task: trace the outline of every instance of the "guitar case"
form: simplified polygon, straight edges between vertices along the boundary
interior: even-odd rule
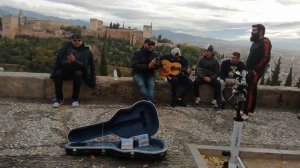
[[[149,101],[142,100],[137,102],[130,107],[118,110],[116,114],[108,121],[83,127],[75,128],[69,132],[68,137],[69,142],[65,145],[66,153],[72,155],[80,155],[89,154],[87,155],[110,154],[118,157],[125,158],[136,158],[146,160],[159,160],[163,159],[166,155],[167,151],[167,144],[163,139],[157,138],[153,136],[158,130],[159,126],[159,121],[156,108],[154,104]],[[95,141],[96,138],[98,138],[109,135],[115,135],[121,138],[131,138],[135,136],[144,135],[148,135],[149,145],[139,145],[138,140],[133,138],[133,149],[122,149],[122,141],[115,141],[109,142]]]

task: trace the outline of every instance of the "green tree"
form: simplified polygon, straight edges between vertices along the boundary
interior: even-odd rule
[[[264,80],[265,81],[264,77],[265,79],[265,74],[264,72],[260,81],[260,85],[264,85],[265,84]]]
[[[106,42],[104,42],[102,48],[101,58],[100,67],[100,75],[103,76],[107,76],[108,72],[107,74],[107,64],[106,57],[107,53],[106,50],[107,52],[106,46],[107,48]]]
[[[279,86],[281,82],[280,80],[279,82],[279,76],[281,69],[280,71],[281,67],[280,69],[281,61],[281,57],[279,57],[277,64],[275,61],[274,70],[272,70],[272,74],[270,84],[272,86]]]
[[[299,88],[300,88],[300,75],[298,78],[297,84],[296,82],[296,87]]]
[[[292,68],[291,66],[289,73],[285,82],[285,86],[291,86],[292,84]]]

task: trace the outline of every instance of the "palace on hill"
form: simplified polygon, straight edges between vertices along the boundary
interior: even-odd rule
[[[1,37],[14,38],[17,36],[25,35],[30,36],[42,38],[64,37],[64,33],[61,27],[66,27],[71,25],[69,24],[55,21],[43,20],[38,19],[25,16],[23,11],[20,9],[18,16],[10,15],[5,15],[0,18],[0,33]],[[147,38],[152,38],[152,25],[144,25],[143,31],[139,30],[135,28],[122,28],[114,29],[107,26],[102,23],[104,22],[95,18],[91,18],[89,27],[81,31],[82,36],[95,36],[101,38],[111,38],[122,39],[130,42],[130,44],[141,43]]]

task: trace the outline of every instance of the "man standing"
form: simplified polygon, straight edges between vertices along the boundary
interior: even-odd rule
[[[259,80],[262,76],[265,70],[265,66],[269,63],[270,59],[271,51],[272,46],[270,41],[268,38],[264,37],[265,33],[265,29],[264,25],[260,24],[255,24],[257,25],[252,25],[252,31],[250,40],[252,43],[247,61],[246,62],[246,68],[248,72],[247,79],[248,86],[247,91],[247,97],[244,109],[244,113],[243,117],[244,119],[248,119],[249,118],[248,114],[250,113],[254,113],[255,108],[256,106],[257,88],[257,84]]]
[[[71,36],[72,42],[68,43],[63,47],[60,50],[57,56],[55,66],[51,74],[50,78],[55,80],[55,91],[56,97],[55,101],[52,106],[57,109],[64,101],[62,89],[63,84],[63,80],[73,80],[72,106],[75,107],[80,106],[78,101],[80,90],[81,82],[82,78],[90,87],[95,87],[96,83],[95,69],[93,56],[89,48],[84,45],[79,34],[76,33]]]
[[[240,53],[238,52],[233,52],[232,55],[231,59],[225,60],[223,61],[221,65],[220,76],[221,91],[221,95],[222,101],[225,101],[222,93],[225,86],[227,86],[232,87],[235,83],[235,79],[236,77],[235,72],[240,71],[238,72],[243,72],[241,71],[245,70],[245,65],[244,63],[240,61]]]
[[[155,44],[156,43],[149,39],[145,39],[143,47],[133,53],[132,64],[132,70],[133,80],[137,86],[139,90],[143,96],[144,99],[150,101],[155,104],[156,103],[154,98],[155,80],[155,72],[154,74],[155,69],[159,68],[157,65],[157,59],[158,55],[153,51]]]
[[[192,71],[189,67],[187,59],[183,56],[182,57],[180,49],[176,47],[177,48],[175,48],[171,50],[171,54],[167,54],[162,56],[160,56],[160,60],[167,60],[173,63],[175,62],[180,64],[181,66],[181,70],[179,70],[180,73],[176,75],[168,75],[167,78],[168,81],[171,85],[171,90],[172,94],[171,105],[173,107],[177,106],[175,105],[186,107],[186,105],[183,100],[188,93],[192,87],[193,82],[192,81],[192,80],[188,78]],[[182,90],[179,96],[177,98],[177,87],[179,83],[182,87]]]
[[[194,105],[196,106],[200,104],[201,100],[199,96],[199,86],[205,83],[212,85],[214,89],[214,98],[212,102],[213,109],[214,108],[218,108],[221,103],[220,90],[220,84],[219,80],[216,79],[219,75],[220,66],[218,60],[214,58],[213,47],[213,46],[209,44],[207,48],[203,49],[203,57],[201,57],[198,61],[196,69],[196,73],[197,77],[194,81],[194,93],[196,98],[195,99]]]

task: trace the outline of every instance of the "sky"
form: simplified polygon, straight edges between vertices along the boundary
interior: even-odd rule
[[[135,27],[142,30],[143,25],[149,25],[152,23],[154,30],[162,29],[180,33],[184,33],[192,35],[229,40],[249,40],[251,28],[251,24],[263,23],[266,27],[266,36],[273,39],[300,40],[300,0],[206,0],[145,0],[141,1],[135,0],[40,0],[7,0],[5,1],[0,1],[0,6],[8,6],[20,9],[33,11],[48,15],[71,19],[78,19],[87,21],[91,18],[96,18],[103,21],[107,26],[111,22],[122,24],[124,21],[125,27]]]

